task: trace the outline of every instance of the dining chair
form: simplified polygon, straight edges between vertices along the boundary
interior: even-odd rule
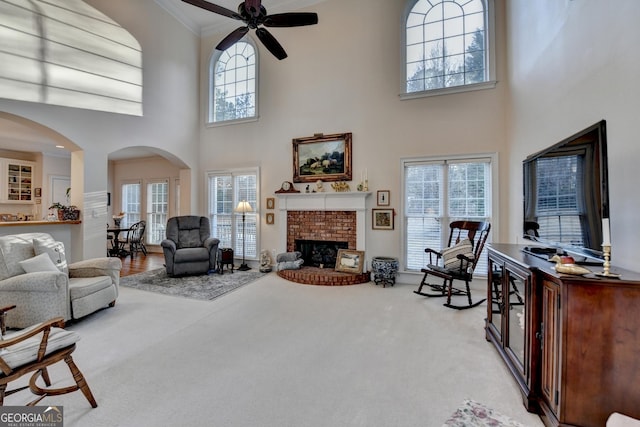
[[[136,252],[142,252],[146,257],[147,251],[146,247],[144,243],[144,235],[146,228],[146,221],[142,220],[131,226],[127,236],[129,246],[129,250],[132,257],[133,258]]]
[[[114,236],[112,232],[107,231],[107,243],[109,247],[108,246],[107,252],[107,256],[113,256],[115,248]],[[107,230],[110,227],[108,223],[107,224]]]

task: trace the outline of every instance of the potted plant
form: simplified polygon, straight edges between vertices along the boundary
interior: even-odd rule
[[[59,221],[63,221],[72,220],[72,221],[79,220],[80,215],[80,211],[77,207],[73,205],[69,206],[64,205],[58,202],[56,202],[49,207],[50,210],[56,210],[56,214]]]
[[[66,207],[64,210],[64,219],[67,220],[75,221],[79,220],[80,216],[80,210],[74,205],[73,205]]]
[[[56,210],[56,213],[58,220],[63,221],[64,219],[64,215],[67,208],[68,207],[64,205],[59,202],[56,202],[49,206],[50,211],[51,210]]]

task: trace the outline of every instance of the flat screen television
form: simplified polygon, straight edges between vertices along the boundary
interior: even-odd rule
[[[602,259],[602,219],[609,217],[606,122],[603,120],[545,149],[529,156],[523,162],[524,198],[524,214],[523,229],[524,237],[540,244],[535,246],[579,256],[583,256],[585,260],[594,259]]]

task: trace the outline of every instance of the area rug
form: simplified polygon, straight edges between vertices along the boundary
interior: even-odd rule
[[[216,273],[193,276],[175,277],[168,276],[164,268],[153,270],[133,275],[122,277],[119,282],[123,286],[175,296],[204,300],[212,300],[224,294],[254,281],[266,274],[258,271],[242,271],[226,272],[221,275]]]
[[[507,427],[526,427],[526,426],[498,412],[470,399],[466,399],[463,403],[456,411],[443,425],[443,427],[496,427],[500,426]]]

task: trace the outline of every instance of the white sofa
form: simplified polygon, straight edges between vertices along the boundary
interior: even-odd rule
[[[118,295],[119,278],[122,264],[119,258],[110,257],[98,258],[81,261],[67,265],[63,242],[57,242],[49,233],[24,233],[0,237],[0,300],[3,306],[16,304],[16,308],[6,314],[6,326],[13,328],[23,328],[59,316],[67,320],[78,319],[105,307],[114,305]]]

